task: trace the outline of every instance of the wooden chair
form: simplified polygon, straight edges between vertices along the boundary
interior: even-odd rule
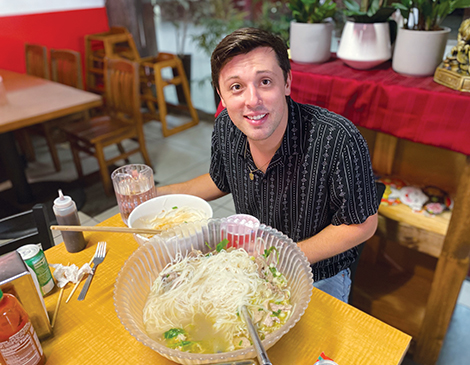
[[[80,53],[70,50],[60,50],[50,49],[51,76],[53,81],[83,90],[83,83],[81,67]],[[28,132],[41,136],[45,138],[52,158],[55,169],[57,172],[61,170],[61,166],[56,145],[57,142],[66,138],[60,136],[58,127],[63,124],[88,118],[89,114],[87,110],[87,112],[76,113],[71,115],[41,123],[28,128]],[[33,148],[32,143],[29,148]]]
[[[83,84],[81,64],[80,57],[80,53],[72,50],[62,50],[50,49],[51,75],[51,80],[59,83],[83,90]]]
[[[112,195],[113,191],[108,167],[119,160],[126,159],[131,155],[140,152],[146,164],[151,166],[151,162],[146,149],[143,131],[140,109],[139,78],[139,64],[121,59],[109,59],[105,58],[105,80],[108,115],[94,118],[82,123],[74,123],[61,127],[70,142],[74,161],[79,177],[83,177],[83,173],[79,153],[81,151],[93,156],[98,160],[102,180],[106,194]],[[113,158],[107,159],[104,152],[105,147],[116,144],[120,153]],[[126,152],[121,142],[130,139],[136,140],[138,146]]]
[[[104,61],[105,53],[103,41],[106,38],[118,34],[127,34],[129,33],[127,29],[123,27],[117,27],[113,26],[109,31],[105,32],[87,35],[85,37],[85,66],[86,88],[89,91],[102,95],[105,93],[104,80]],[[122,52],[128,51],[127,45],[124,45],[117,51]]]
[[[106,57],[111,58],[122,58],[134,61],[139,63],[141,68],[140,72],[142,99],[146,104],[148,112],[144,114],[144,122],[152,121],[156,120],[162,122],[162,131],[164,138],[187,129],[199,123],[199,118],[196,110],[193,106],[191,99],[189,83],[186,76],[181,59],[173,54],[160,52],[156,57],[151,57],[141,58],[139,54],[133,38],[131,34],[127,33],[116,33],[101,37]],[[181,87],[183,92],[185,103],[177,105],[166,102],[164,94],[164,88],[168,86]],[[168,109],[181,110],[189,113],[191,119],[187,122],[174,127],[170,127],[167,121]],[[163,70],[170,68],[173,76],[169,78],[163,77]]]
[[[44,46],[26,43],[25,46],[26,72],[27,74],[38,77],[46,79],[50,79],[49,67],[47,55],[47,48]]]
[[[50,79],[49,64],[47,54],[47,48],[44,46],[25,43],[25,51],[26,73],[30,75],[46,79]],[[35,161],[36,157],[31,138],[28,132],[28,128],[23,128],[14,132],[22,151],[28,161]]]
[[[54,244],[54,240],[49,227],[51,223],[45,204],[36,204],[32,209],[15,215],[0,219],[0,239],[5,240],[0,246],[0,255],[13,251],[24,245],[41,243],[43,250],[51,248]]]

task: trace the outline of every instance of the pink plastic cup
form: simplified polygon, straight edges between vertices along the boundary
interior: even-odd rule
[[[227,248],[233,247],[238,248],[239,246],[254,240],[255,235],[260,223],[258,219],[250,215],[242,214],[237,214],[228,217],[226,223],[226,228],[227,238],[229,242],[227,245]]]

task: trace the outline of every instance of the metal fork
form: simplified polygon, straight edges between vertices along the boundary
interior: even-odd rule
[[[106,242],[99,242],[93,260],[93,266],[92,271],[88,276],[83,288],[78,298],[79,302],[80,301],[84,300],[88,290],[93,277],[96,271],[97,266],[102,263],[106,255]]]

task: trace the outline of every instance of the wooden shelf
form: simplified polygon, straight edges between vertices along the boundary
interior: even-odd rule
[[[379,209],[380,218],[377,233],[382,238],[397,242],[404,246],[427,254],[437,258],[440,256],[451,217],[451,212],[445,212],[437,216],[432,217],[428,217],[423,214],[413,212],[411,208],[403,204],[391,206],[387,206],[381,205]]]

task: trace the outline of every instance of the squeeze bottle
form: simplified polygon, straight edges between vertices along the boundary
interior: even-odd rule
[[[29,319],[28,315],[15,296],[5,293],[0,289],[0,364],[17,365],[41,365],[45,364],[45,356],[41,345],[37,335]]]
[[[77,208],[75,202],[68,196],[63,196],[62,190],[58,189],[59,197],[54,200],[53,210],[59,225],[75,225],[80,226]],[[73,253],[79,252],[85,248],[87,243],[82,232],[73,232],[63,231],[61,232],[67,251]]]

